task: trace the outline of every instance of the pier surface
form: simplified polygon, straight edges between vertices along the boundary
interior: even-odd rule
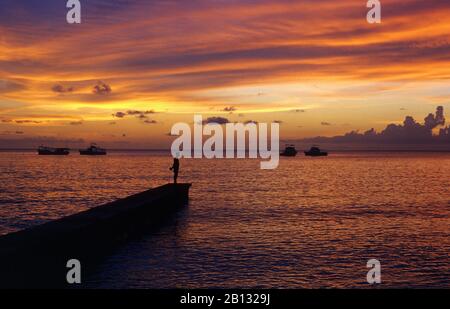
[[[79,259],[83,269],[89,268],[100,258],[117,245],[124,242],[131,236],[159,226],[179,209],[188,204],[189,189],[192,184],[167,184],[63,218],[34,227],[2,236],[0,236],[0,287],[6,288],[37,287],[63,287],[67,285],[66,274],[69,270],[66,266],[67,261],[71,259]]]

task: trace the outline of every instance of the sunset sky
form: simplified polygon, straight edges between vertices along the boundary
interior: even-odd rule
[[[155,148],[167,147],[174,138],[167,135],[174,123],[179,121],[192,122],[194,113],[209,117],[224,117],[232,121],[281,121],[281,137],[288,139],[338,135],[352,130],[383,129],[388,123],[400,123],[408,114],[420,122],[439,105],[450,111],[450,2],[446,0],[382,0],[382,24],[368,24],[366,20],[366,0],[193,0],[189,1],[149,0],[82,0],[82,24],[67,25],[65,0],[0,0],[0,148],[14,146],[33,147],[43,143],[69,146],[94,142],[110,147]]]

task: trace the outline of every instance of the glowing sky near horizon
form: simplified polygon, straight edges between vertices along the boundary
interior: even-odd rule
[[[381,129],[389,123],[401,122],[406,114],[420,121],[439,104],[450,111],[450,3],[446,0],[382,0],[382,25],[367,24],[366,17],[366,0],[317,1],[259,0],[125,1],[82,1],[82,25],[70,25],[66,23],[65,1],[3,0],[0,4],[0,148],[10,139],[45,140],[46,136],[58,140],[71,139],[141,147],[163,147],[172,140],[167,134],[174,122],[181,121],[192,122],[192,114],[227,117],[230,121],[281,121],[281,138],[300,138],[320,135],[331,136],[354,130]],[[113,117],[118,112],[137,111],[153,111],[142,116]]]

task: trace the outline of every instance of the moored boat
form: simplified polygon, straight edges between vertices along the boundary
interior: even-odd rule
[[[39,146],[38,149],[38,154],[41,155],[69,155],[70,151],[70,149],[66,148],[55,148],[43,146]]]
[[[294,145],[286,145],[285,149],[281,154],[280,152],[280,156],[293,157],[295,157],[296,156],[298,152],[295,147]]]
[[[315,146],[312,146],[309,151],[306,151],[304,152],[306,156],[328,156],[328,152],[322,151],[321,151],[319,147]]]
[[[106,155],[107,153],[105,149],[100,148],[95,145],[97,144],[91,144],[91,146],[86,149],[80,149],[79,151],[80,155]]]

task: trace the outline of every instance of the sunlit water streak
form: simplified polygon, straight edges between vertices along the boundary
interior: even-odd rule
[[[366,287],[366,262],[373,257],[382,261],[382,287],[450,287],[450,177],[450,155],[434,153],[338,153],[326,158],[283,158],[278,169],[271,171],[260,170],[258,160],[181,160],[181,181],[193,183],[189,207],[177,214],[171,222],[155,233],[134,240],[119,248],[100,265],[98,270],[85,280],[91,287],[191,288],[222,287],[281,287],[285,288],[336,287]],[[67,157],[42,157],[29,152],[0,152],[0,233],[7,233],[76,212],[169,182],[171,159],[166,154],[149,152],[116,152],[104,157],[84,157],[73,154]]]

